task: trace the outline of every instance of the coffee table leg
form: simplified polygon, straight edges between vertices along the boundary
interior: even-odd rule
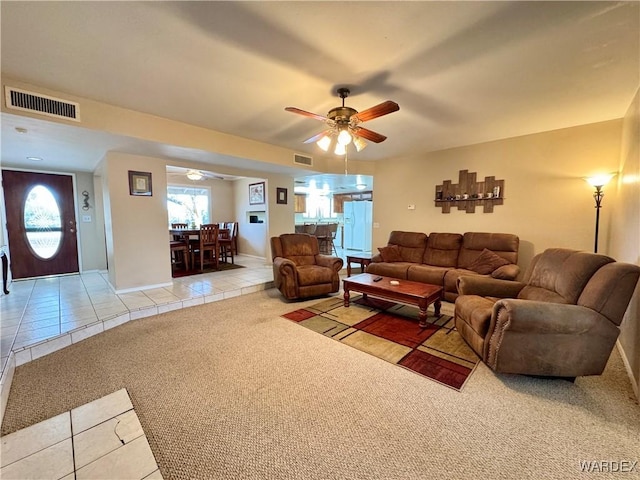
[[[350,297],[349,290],[346,288],[345,287],[344,294],[344,307],[349,307],[349,303]]]
[[[421,306],[419,310],[419,327],[423,328],[427,327],[428,324],[427,319],[427,309]]]
[[[435,316],[440,316],[441,302],[442,301],[438,299],[434,304],[435,314]]]

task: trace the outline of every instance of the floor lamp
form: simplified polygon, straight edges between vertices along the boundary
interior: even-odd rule
[[[595,230],[594,253],[598,253],[598,240],[599,224],[601,203],[604,195],[603,188],[616,174],[604,174],[586,178],[586,181],[597,190],[592,194],[595,200],[596,215]]]

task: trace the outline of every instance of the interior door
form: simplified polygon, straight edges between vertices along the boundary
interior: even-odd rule
[[[73,187],[72,176],[65,175],[2,170],[9,249],[11,256],[11,271],[13,279],[28,278],[68,273],[75,273],[79,271]]]

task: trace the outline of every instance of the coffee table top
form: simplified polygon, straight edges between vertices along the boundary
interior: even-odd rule
[[[364,286],[370,288],[374,288],[387,291],[396,291],[405,295],[420,297],[428,297],[441,291],[443,287],[425,283],[399,279],[365,273],[360,274],[343,279],[344,285],[355,286],[354,290],[357,290],[357,286]],[[372,281],[379,276],[383,278],[377,282]],[[390,281],[398,281],[399,285],[392,285]]]

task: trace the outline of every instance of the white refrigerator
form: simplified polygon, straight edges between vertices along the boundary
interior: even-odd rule
[[[343,210],[344,218],[344,244],[343,248],[347,249],[363,251],[371,251],[372,245],[372,201],[353,201],[351,202],[344,202]]]

